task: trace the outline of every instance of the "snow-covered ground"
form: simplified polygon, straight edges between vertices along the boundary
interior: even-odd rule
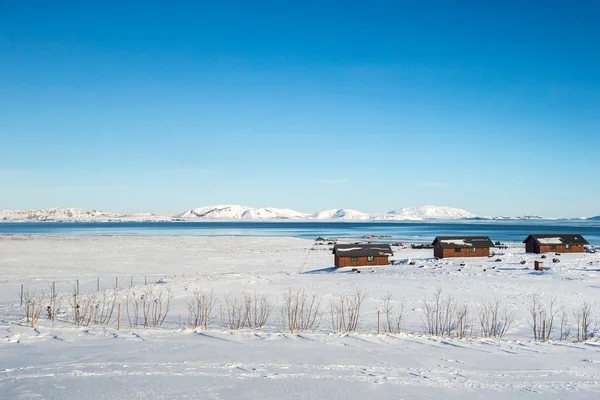
[[[546,300],[554,295],[569,315],[569,324],[574,325],[573,313],[584,300],[597,307],[600,284],[600,254],[548,255],[543,273],[533,271],[533,260],[542,260],[538,255],[526,255],[520,245],[497,251],[493,258],[475,259],[434,260],[430,249],[418,250],[394,246],[393,266],[362,269],[360,274],[334,268],[330,246],[309,240],[288,238],[226,237],[112,237],[0,236],[0,399],[126,398],[291,399],[440,398],[539,398],[594,399],[600,396],[600,344],[593,339],[582,343],[554,338],[546,343],[533,342],[528,313],[532,293]],[[121,325],[77,327],[61,318],[52,322],[42,315],[34,329],[23,321],[24,309],[20,304],[20,286],[48,294],[53,281],[59,296],[65,296],[64,310],[78,281],[81,296],[118,286],[119,297],[131,290],[171,287],[173,297],[172,308],[162,328],[130,328],[124,315]],[[461,304],[468,303],[475,314],[484,302],[495,297],[514,314],[514,321],[504,339],[458,338],[436,338],[423,335],[424,298],[431,299],[438,288]],[[264,328],[236,330],[223,329],[218,315],[206,331],[187,328],[187,304],[194,289],[213,290],[220,302],[243,293],[264,294],[274,308]],[[284,293],[290,288],[304,288],[320,295],[323,313],[320,325],[313,331],[291,334],[283,329],[280,315]],[[331,300],[359,289],[367,293],[357,332],[347,334],[333,333],[329,312]],[[383,297],[392,292],[396,306],[405,301],[405,324],[402,334],[377,334],[377,311],[383,311]],[[593,319],[600,318],[594,307]],[[477,316],[472,317],[475,332]]]

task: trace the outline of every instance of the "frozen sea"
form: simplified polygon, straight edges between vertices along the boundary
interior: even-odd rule
[[[361,238],[365,236],[384,236],[391,241],[418,242],[427,242],[439,235],[487,235],[494,241],[513,242],[521,242],[529,233],[577,233],[582,235],[592,244],[600,244],[600,221],[582,220],[549,220],[475,221],[413,222],[381,222],[283,221],[247,221],[165,222],[78,222],[74,223],[50,222],[0,223],[0,234],[43,234],[77,236],[252,236],[275,237],[314,238],[320,236],[335,238]]]

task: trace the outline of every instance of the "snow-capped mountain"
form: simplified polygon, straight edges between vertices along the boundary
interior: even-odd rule
[[[333,209],[312,213],[304,213],[288,209],[270,208],[253,208],[236,205],[218,205],[214,206],[207,206],[190,210],[174,216],[183,219],[207,219],[230,220],[286,220],[290,219],[299,220],[396,220],[439,220],[462,219],[474,217],[476,215],[465,210],[447,207],[441,207],[429,206],[398,209],[385,214],[369,214],[351,209]]]
[[[315,213],[310,216],[311,219],[327,220],[331,219],[344,220],[366,220],[371,219],[371,216],[356,210],[348,209],[332,209]]]
[[[416,207],[402,208],[397,210],[389,211],[389,215],[405,217],[414,217],[417,219],[463,219],[476,217],[475,214],[463,209],[449,207],[433,206],[427,205],[429,206]]]
[[[304,219],[309,218],[310,214],[298,212],[290,209],[268,208],[254,208],[236,205],[218,205],[214,206],[206,206],[190,210],[175,216],[179,218],[234,220],[244,219],[245,220],[283,219]]]
[[[60,222],[85,222],[138,221],[171,221],[170,217],[159,216],[151,213],[114,213],[95,210],[89,210],[74,208],[68,208],[55,207],[30,210],[0,210],[0,221],[9,222],[37,221]]]
[[[163,216],[151,213],[118,213],[72,208],[47,208],[31,210],[0,210],[0,222],[18,222],[37,221],[60,222],[159,222],[182,221],[215,220],[304,220],[357,221],[415,221],[438,220],[543,220],[558,219],[533,216],[508,217],[504,216],[489,217],[485,216],[478,216],[466,210],[457,208],[432,206],[402,208],[385,213],[369,214],[351,209],[331,209],[313,213],[301,212],[289,209],[264,207],[260,208],[255,208],[238,205],[217,205],[201,207],[189,210],[174,216]],[[600,216],[579,219],[583,220],[600,220]]]

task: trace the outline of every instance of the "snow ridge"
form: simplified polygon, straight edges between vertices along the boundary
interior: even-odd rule
[[[253,208],[236,205],[217,205],[215,206],[207,206],[189,210],[176,216],[177,218],[188,219],[247,220],[333,220],[371,220],[375,221],[396,220],[441,220],[460,219],[476,217],[476,215],[465,210],[447,207],[425,206],[399,209],[383,214],[369,214],[351,209],[331,209],[313,213],[304,213],[289,209],[269,208]]]
[[[388,214],[392,215],[410,217],[414,217],[422,219],[460,219],[477,217],[475,214],[463,209],[449,207],[445,207],[426,205],[428,206],[403,208],[389,212]]]
[[[88,210],[76,208],[69,208],[53,207],[49,208],[26,210],[0,210],[0,221],[7,222],[25,222],[29,221],[34,222],[116,222],[124,221],[143,222],[151,222],[170,221],[170,217],[159,216],[152,213],[114,213],[95,210]]]
[[[429,206],[402,208],[379,214],[369,214],[351,209],[331,209],[313,213],[301,212],[290,209],[267,207],[255,208],[238,205],[215,205],[191,209],[173,216],[158,215],[153,213],[117,213],[86,209],[57,207],[28,210],[0,210],[0,222],[40,222],[44,221],[53,222],[160,222],[210,220],[304,220],[363,221],[405,221],[446,220],[545,220],[560,218],[549,218],[531,215],[515,217],[498,216],[494,217],[484,216],[478,216],[466,210],[452,207]],[[581,216],[580,220],[600,220],[600,216],[586,218]]]

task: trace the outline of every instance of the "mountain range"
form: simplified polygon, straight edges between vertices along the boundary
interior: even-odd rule
[[[333,209],[312,213],[301,212],[289,209],[264,207],[265,208],[255,208],[238,205],[215,205],[191,209],[172,216],[168,216],[145,212],[137,213],[115,213],[96,210],[89,210],[74,208],[49,208],[29,210],[0,210],[0,222],[23,222],[32,221],[65,222],[160,222],[183,221],[216,220],[228,221],[243,220],[301,220],[360,221],[412,221],[439,220],[537,220],[552,219],[536,216],[507,217],[503,216],[490,217],[480,216],[466,210],[457,208],[436,206],[429,206],[402,208],[383,213],[368,214],[352,209]],[[600,220],[600,216],[578,219]]]

